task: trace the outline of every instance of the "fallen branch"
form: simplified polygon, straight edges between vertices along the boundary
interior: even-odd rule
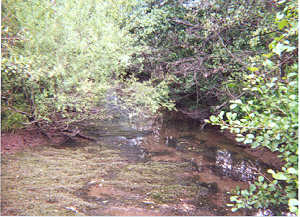
[[[76,136],[80,138],[92,141],[96,141],[96,139],[83,135],[80,133],[79,132]]]
[[[28,119],[32,119],[32,115],[28,113],[17,109],[11,106],[7,105],[7,108],[12,111],[25,115]]]
[[[93,141],[97,141],[93,138],[89,137],[82,134],[81,133],[79,129],[74,129],[76,130],[71,131],[73,130],[65,130],[65,132],[62,132],[62,134],[70,138],[77,137],[88,140]]]

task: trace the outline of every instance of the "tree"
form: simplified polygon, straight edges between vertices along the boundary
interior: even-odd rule
[[[262,52],[265,48],[264,44],[270,40],[269,32],[272,32],[272,26],[268,25],[271,18],[274,14],[271,7],[262,1],[238,1],[215,1],[203,1],[146,1],[131,15],[130,31],[136,34],[139,39],[139,43],[148,46],[150,50],[141,54],[142,60],[131,67],[130,73],[134,73],[141,79],[155,79],[157,83],[163,81],[169,84],[171,98],[175,101],[178,107],[184,107],[195,111],[204,104],[211,106],[221,105],[229,99],[235,98],[232,93],[237,91],[231,91],[234,87],[229,88],[221,83],[233,77],[237,79],[247,68],[248,58],[257,51]],[[250,46],[250,41],[254,34],[265,35],[257,46]],[[260,33],[256,29],[261,29]]]
[[[298,44],[297,40],[298,36],[298,10],[297,1],[281,1],[277,3],[280,9],[277,13],[273,22],[277,27],[276,34],[273,34],[273,41],[269,44],[270,52],[262,55],[258,54],[252,58],[252,66],[249,67],[249,72],[242,77],[245,79],[237,84],[243,88],[244,96],[232,101],[229,112],[222,111],[219,115],[210,117],[210,123],[220,125],[222,129],[227,129],[236,134],[238,142],[242,142],[245,144],[251,144],[251,148],[265,147],[273,151],[277,151],[281,153],[279,157],[284,160],[285,164],[279,171],[268,170],[273,179],[267,178],[266,175],[259,176],[257,181],[251,184],[248,190],[237,190],[231,198],[233,208],[231,209],[234,211],[240,208],[273,208],[278,211],[284,211],[288,210],[293,213],[298,213],[298,104],[298,67],[297,56]]]
[[[135,37],[120,25],[124,22],[125,15],[129,13],[135,5],[135,1],[102,1],[101,4],[94,0],[85,1],[79,0],[61,1],[37,0],[25,1],[15,0],[2,2],[2,36],[3,40],[2,77],[2,105],[3,111],[2,118],[6,129],[11,127],[11,120],[15,118],[18,122],[27,120],[31,123],[37,124],[40,128],[62,130],[66,129],[73,123],[85,119],[100,118],[104,116],[103,106],[95,112],[92,108],[100,104],[105,104],[106,92],[111,90],[122,81],[121,76],[132,60],[132,53],[139,53],[140,47],[135,45]],[[154,102],[160,103],[160,99]],[[152,99],[149,95],[148,101]]]

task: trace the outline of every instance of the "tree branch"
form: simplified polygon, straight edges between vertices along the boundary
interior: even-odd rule
[[[244,69],[248,70],[246,69],[248,69],[248,65],[243,62],[237,57],[228,49],[224,43],[224,41],[222,37],[221,37],[219,33],[217,33],[222,45],[226,50],[232,57],[235,61],[236,59],[236,62],[242,65]]]

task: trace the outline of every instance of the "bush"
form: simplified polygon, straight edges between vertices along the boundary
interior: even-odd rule
[[[270,45],[270,53],[253,58],[261,62],[249,67],[249,72],[243,76],[243,81],[238,84],[243,87],[244,96],[232,101],[230,105],[230,112],[223,111],[217,116],[211,116],[209,122],[220,125],[222,129],[228,129],[237,135],[236,141],[246,144],[251,144],[251,148],[266,147],[272,151],[276,151],[282,153],[278,156],[284,160],[285,164],[280,171],[274,171],[270,169],[268,171],[272,176],[273,180],[268,179],[265,175],[260,176],[257,181],[250,185],[249,190],[237,190],[231,198],[233,208],[231,209],[234,211],[240,208],[277,208],[279,211],[281,206],[293,213],[298,213],[298,72],[298,67],[296,50],[298,45],[297,40],[298,33],[297,26],[297,19],[298,17],[296,1],[281,1],[282,11],[279,11],[274,22],[278,27],[278,34]]]
[[[2,74],[3,81],[2,90],[2,104],[14,110],[18,104],[25,104],[20,112],[25,114],[30,121],[47,124],[53,122],[67,124],[87,118],[103,118],[103,111],[96,114],[89,112],[92,107],[105,102],[106,98],[106,92],[119,84],[127,66],[131,63],[133,53],[138,53],[142,49],[138,46],[134,46],[136,38],[126,30],[125,15],[131,12],[135,4],[134,1],[105,1],[98,3],[92,0],[84,1],[80,0],[60,1],[37,0],[27,1],[14,0],[14,1],[2,1],[3,20],[2,35],[4,39],[3,43]],[[159,101],[155,100],[154,107],[158,106]]]

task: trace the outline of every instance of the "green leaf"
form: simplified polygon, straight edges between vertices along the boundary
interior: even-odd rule
[[[284,27],[288,25],[288,21],[285,19],[281,20],[278,24],[278,27],[280,30],[284,28]]]
[[[281,20],[284,16],[284,14],[280,12],[279,11],[276,15],[276,19],[279,20]]]
[[[249,194],[248,190],[242,190],[241,193],[241,195],[245,197],[245,196],[249,196]]]
[[[298,170],[294,169],[296,168],[290,167],[292,168],[288,168],[287,172],[291,174],[293,174],[297,175],[298,174]]]
[[[218,118],[217,120],[217,117],[212,115],[211,117],[210,115],[210,120],[213,122],[217,122]]]
[[[244,139],[244,144],[249,144],[253,142],[253,140],[251,139],[246,139],[245,141]]]
[[[218,116],[219,118],[223,119],[224,113],[226,112],[223,111],[222,110]]]
[[[251,148],[254,148],[252,149],[259,147],[261,144],[258,142],[255,142],[251,143]]]
[[[298,206],[299,204],[298,200],[293,198],[288,200],[290,201],[288,202],[289,204],[289,206]]]
[[[277,3],[280,4],[282,4],[286,2],[288,0],[281,0]]]
[[[269,121],[268,127],[273,128],[277,126],[277,124],[275,122],[271,121],[270,123]]]
[[[241,133],[240,132],[240,128],[233,128],[233,132],[237,134]]]
[[[238,201],[238,197],[236,196],[231,196],[230,199],[232,202],[237,202]]]
[[[259,182],[263,182],[264,181],[264,177],[263,176],[259,176],[258,179]]]
[[[237,115],[237,113],[232,113],[232,119],[236,119]],[[235,121],[239,124],[240,124],[240,121],[238,120]]]
[[[289,99],[294,100],[298,99],[297,98],[297,96],[295,95],[291,95],[290,94]]]
[[[287,76],[288,78],[292,78],[293,77],[298,76],[298,73],[291,72],[293,73],[288,73]]]
[[[235,212],[239,209],[235,207],[230,210],[233,212]]]
[[[267,59],[264,63],[265,66],[269,66],[270,67],[274,66],[274,64],[271,60]]]
[[[232,110],[237,107],[237,104],[231,104],[230,107],[231,111]]]
[[[242,104],[242,101],[239,99],[235,100],[230,101],[233,103],[239,104]]]
[[[230,120],[232,116],[232,113],[231,112],[227,112],[226,115],[226,117]]]
[[[268,169],[267,172],[273,175],[274,174],[276,173],[271,169]]]
[[[256,186],[253,184],[251,184],[249,190],[250,188],[250,192],[254,192],[256,190]]]
[[[278,43],[274,49],[273,47],[273,52],[279,55],[280,56],[282,52],[286,50],[290,51],[294,49],[293,47],[288,46],[281,43]]]
[[[257,67],[249,67],[248,70],[252,71],[250,72],[255,72],[259,70]]]
[[[273,178],[274,178],[278,180],[287,180],[288,178],[281,172],[277,173],[272,174]]]
[[[267,58],[271,58],[273,55],[273,53],[269,53],[267,54],[263,54],[263,56]]]
[[[246,137],[250,139],[252,139],[256,137],[252,134],[247,134]]]
[[[291,192],[287,194],[287,197],[290,198],[295,198],[297,194],[295,193],[297,192]]]
[[[236,138],[236,141],[238,142],[242,142],[246,139],[244,138]]]

